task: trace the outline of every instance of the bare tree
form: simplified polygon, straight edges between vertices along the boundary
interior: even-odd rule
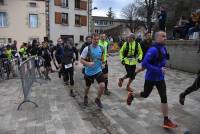
[[[152,19],[154,16],[154,12],[156,8],[155,9],[156,5],[156,0],[146,0],[140,1],[142,0],[137,0],[137,3],[139,7],[140,11],[140,13],[143,13],[139,15],[141,15],[141,17],[144,17],[146,20],[146,24],[148,32],[151,32],[152,27],[153,23],[152,24]],[[146,16],[143,16],[144,14]]]
[[[131,32],[135,32],[141,25],[141,23],[142,21],[138,19],[137,8],[135,5],[135,4],[132,3],[126,6],[127,7],[122,8],[121,15],[128,20],[128,24],[126,25],[130,30]]]

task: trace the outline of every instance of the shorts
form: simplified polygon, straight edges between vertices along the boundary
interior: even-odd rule
[[[100,72],[96,74],[91,76],[87,76],[86,73],[84,77],[86,84],[87,85],[85,86],[90,87],[93,82],[94,84],[94,79],[97,79],[95,80],[99,83],[98,84],[102,82],[105,82],[105,79],[102,72]]]
[[[131,80],[135,79],[135,73],[136,65],[129,65],[125,64],[125,68],[127,73],[126,76],[128,78],[133,79]]]

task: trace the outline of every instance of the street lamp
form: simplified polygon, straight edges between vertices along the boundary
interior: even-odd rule
[[[88,12],[88,36],[90,33],[90,17],[92,14],[91,15],[93,9],[94,10],[99,9],[96,7],[94,7],[90,9],[88,8],[89,9]],[[89,8],[89,5],[88,6]]]

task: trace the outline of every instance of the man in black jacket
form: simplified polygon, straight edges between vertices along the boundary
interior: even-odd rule
[[[92,42],[91,36],[87,36],[86,39],[86,41],[82,46],[79,52],[81,56],[81,54],[82,52],[85,47],[89,46]],[[84,70],[85,68],[83,66],[82,70],[82,74],[84,74]]]
[[[80,55],[82,53],[83,49],[91,44],[92,40],[91,41],[91,36],[87,36],[86,39],[86,41],[82,46],[80,50]]]
[[[71,87],[70,91],[70,95],[73,97],[75,97],[73,90],[74,82],[74,77],[73,79],[74,74],[74,53],[76,56],[75,60],[76,59],[77,62],[78,61],[78,52],[76,48],[74,47],[72,42],[67,42],[65,43],[64,44],[64,50],[63,57],[61,59],[62,67],[64,70],[64,76],[66,79],[67,81],[69,78]],[[76,61],[75,65],[76,64],[78,64]]]

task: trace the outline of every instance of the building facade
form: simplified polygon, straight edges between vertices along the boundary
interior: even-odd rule
[[[27,42],[36,39],[40,41],[43,41],[43,39],[46,35],[46,25],[45,0],[0,0],[0,44],[3,43],[7,43],[9,39],[10,40],[17,40],[18,44],[17,44],[19,48],[22,43],[23,42]]]
[[[90,4],[89,0],[49,0],[49,20],[50,30],[49,28],[50,39],[53,40],[54,44],[60,36],[64,41],[66,41],[70,38],[74,39],[74,43],[82,43],[85,39],[85,38],[88,34],[88,13],[89,15],[88,9],[91,7]]]
[[[124,37],[124,38],[128,36],[131,32],[127,26],[128,23],[129,25],[129,21],[124,19],[115,19],[107,17],[97,16],[92,16],[93,23],[92,32],[100,34],[103,33],[107,33],[105,34],[110,35],[116,37],[121,36],[119,37]],[[143,26],[139,26],[135,32],[136,36],[140,34],[143,36],[146,31],[145,27]],[[135,23],[134,21],[133,23]]]

